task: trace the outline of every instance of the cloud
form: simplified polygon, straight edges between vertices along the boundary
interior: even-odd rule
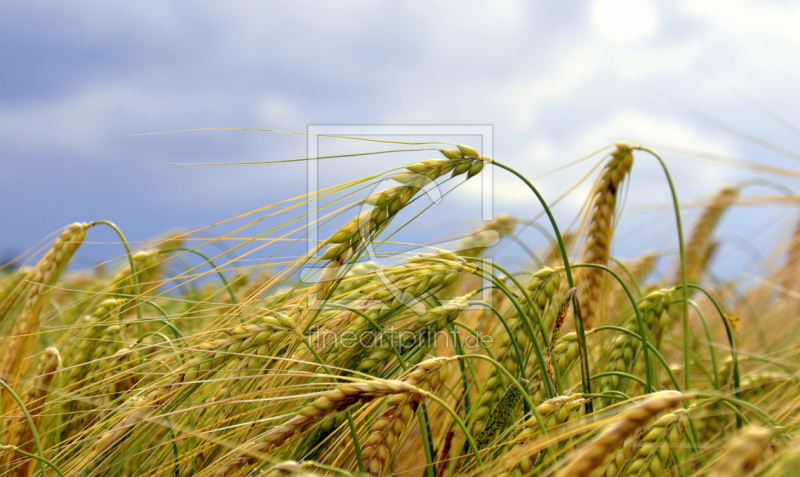
[[[592,0],[589,17],[591,26],[605,39],[615,43],[629,43],[640,42],[652,38],[658,33],[659,23],[659,17],[656,4],[651,0]]]
[[[541,108],[546,105],[563,103],[580,87],[596,76],[601,65],[601,58],[592,52],[590,48],[578,48],[564,55],[559,55],[556,64],[545,74],[538,74],[534,77],[516,81],[505,87],[500,95],[503,101],[508,107],[512,116],[513,124],[518,131],[530,128],[537,120],[541,119]]]
[[[800,5],[787,2],[768,1],[752,2],[740,0],[723,1],[713,0],[699,2],[683,0],[678,3],[681,12],[696,20],[703,28],[702,43],[706,51],[717,53],[724,52],[726,57],[733,58],[736,62],[735,68],[741,73],[759,71],[763,74],[781,74],[796,77],[800,71],[799,63],[788,59],[800,53],[800,37],[797,33],[797,27],[800,23]]]
[[[760,117],[697,66],[706,64],[753,97],[764,100],[777,114],[796,119],[800,101],[793,92],[800,78],[800,67],[794,59],[800,46],[798,7],[770,2],[667,2],[611,0],[587,0],[574,4],[521,1],[444,3],[418,2],[276,3],[233,1],[224,3],[105,2],[57,3],[43,9],[36,2],[2,4],[0,14],[8,23],[0,32],[0,59],[6,67],[0,81],[0,152],[7,167],[4,195],[26,198],[12,212],[5,208],[2,223],[9,224],[0,241],[21,247],[83,213],[94,214],[98,196],[104,197],[106,214],[130,214],[131,220],[161,231],[172,227],[171,218],[188,217],[184,226],[204,226],[204,219],[304,193],[303,168],[169,168],[169,162],[250,161],[303,157],[306,140],[253,133],[207,133],[129,138],[129,134],[210,126],[263,127],[304,131],[306,124],[493,124],[495,157],[533,177],[620,139],[745,156],[752,153],[740,139],[682,112],[654,103],[651,87],[748,131],[771,132]],[[683,186],[698,191],[741,177],[737,173],[667,155]],[[495,173],[496,210],[530,214],[532,195],[507,174]],[[548,198],[555,198],[586,172],[591,161],[536,182]],[[374,157],[341,163],[342,181],[388,163]],[[637,163],[637,182],[663,184],[655,163],[643,159]],[[561,208],[573,211],[586,196],[581,188]],[[481,183],[473,179],[455,194],[477,194]],[[31,183],[46,184],[35,198],[29,190]],[[70,177],[64,182],[64,161],[69,161]],[[391,166],[417,159],[406,155]],[[28,227],[31,217],[43,218]]]

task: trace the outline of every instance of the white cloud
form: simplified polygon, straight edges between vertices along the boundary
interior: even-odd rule
[[[785,73],[790,72],[795,76],[800,72],[800,65],[794,60],[800,52],[800,36],[797,32],[800,24],[800,5],[791,2],[727,0],[707,0],[703,1],[683,0],[678,5],[683,13],[702,21],[701,25],[706,32],[702,38],[698,38],[706,49],[721,48],[733,55],[739,61],[738,68],[741,73],[759,71],[763,74],[768,71]]]
[[[657,33],[659,26],[658,12],[656,4],[650,0],[595,0],[591,3],[589,19],[591,26],[605,39],[615,43],[629,43],[640,42],[652,38]]]
[[[96,85],[75,91],[54,101],[50,99],[20,103],[0,109],[0,128],[5,138],[5,144],[28,155],[77,155],[87,160],[98,159],[98,154],[106,151],[111,140],[120,136],[111,136],[112,132],[118,134],[114,122],[119,121],[121,117],[148,116],[155,114],[166,114],[170,103],[164,98],[159,100],[140,91],[124,89],[108,85]]]
[[[675,78],[680,78],[686,76],[687,72],[697,61],[697,48],[694,42],[684,40],[679,42],[671,42],[665,45],[657,46],[630,51],[618,58],[614,63],[614,72],[621,78],[627,80],[638,80],[655,76]]]
[[[255,102],[256,116],[267,124],[276,127],[287,127],[282,125],[293,125],[303,123],[303,115],[299,107],[287,96],[275,93],[268,93]]]
[[[500,96],[510,109],[514,126],[518,129],[526,129],[533,125],[538,118],[540,108],[545,105],[562,103],[566,100],[582,85],[593,78],[598,73],[602,60],[600,52],[587,47],[574,50],[569,54],[560,57],[560,61],[544,75],[540,73],[531,78],[513,82],[502,90]]]

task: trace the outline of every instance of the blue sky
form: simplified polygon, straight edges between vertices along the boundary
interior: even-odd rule
[[[492,124],[495,156],[533,178],[618,140],[720,154],[799,170],[791,152],[800,153],[800,138],[748,101],[754,100],[794,125],[800,125],[800,33],[800,5],[791,2],[610,0],[543,2],[505,0],[489,2],[396,1],[290,2],[201,1],[77,2],[10,1],[0,4],[0,198],[0,255],[19,253],[69,222],[105,219],[115,222],[136,242],[175,228],[194,229],[305,191],[305,166],[185,167],[169,163],[275,160],[306,155],[304,137],[223,131],[156,136],[133,136],[141,133],[221,126],[283,129],[304,132],[309,124]],[[636,232],[625,250],[675,246],[663,237],[670,224],[641,231],[641,224],[666,215],[667,196],[655,162],[640,160],[631,182],[625,219]],[[686,202],[752,176],[752,172],[664,150]],[[480,222],[458,207],[480,185],[476,182],[462,188],[418,225],[420,233],[440,237],[442,220],[455,234]],[[796,212],[785,207],[766,214],[747,207],[730,215],[725,225],[747,240],[762,240],[740,226],[772,218],[775,233],[790,229]],[[534,216],[531,198],[510,177],[495,174],[495,211]],[[555,198],[590,168],[588,163],[538,182],[548,198]],[[775,153],[715,124],[706,115],[785,148],[789,153]],[[345,164],[324,171],[331,182],[356,178],[359,171]],[[569,222],[588,191],[583,186],[558,212]],[[119,252],[97,244],[84,252],[91,258]],[[769,177],[797,191],[797,178]],[[414,161],[400,159],[387,160],[387,166]],[[97,232],[93,241],[113,240]]]

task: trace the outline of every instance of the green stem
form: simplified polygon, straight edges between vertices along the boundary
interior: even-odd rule
[[[712,303],[720,316],[726,331],[731,351],[733,378],[733,383],[737,399],[741,400],[740,377],[739,373],[737,348],[734,331],[725,313],[715,298],[704,288],[697,285],[689,285],[684,290],[688,295],[688,288],[693,288],[702,292]],[[737,415],[737,428],[741,428],[743,424]],[[688,374],[689,371],[684,372]]]
[[[681,281],[683,296],[682,308],[683,316],[683,336],[684,340],[683,345],[684,350],[688,350],[690,346],[689,311],[689,306],[688,280],[686,258],[683,229],[678,198],[675,186],[665,161],[655,152],[641,146],[632,148],[649,153],[658,160],[665,174],[671,194],[675,215],[678,238],[680,258],[681,276]],[[691,385],[690,368],[690,361],[688,353],[685,353],[684,360],[684,380],[685,388],[689,389]]]
[[[714,384],[716,390],[721,392],[722,389],[721,382],[717,365],[716,354],[713,344],[713,341],[709,326],[703,312],[698,305],[694,301],[690,300],[690,304],[698,315],[703,326],[709,345],[709,350],[713,373]]]
[[[36,460],[49,466],[61,477],[65,477],[60,468],[50,461],[38,455],[27,452],[15,446],[11,445],[0,445],[0,450],[4,450],[18,453],[22,455]]]
[[[151,301],[147,300],[142,303],[144,303],[151,306],[157,310],[165,319],[163,320],[142,320],[145,321],[156,321],[162,323],[170,329],[177,339],[182,339],[183,337],[182,333],[174,324],[167,320],[169,316],[163,308],[159,305]]]
[[[531,339],[535,353],[536,353],[540,371],[542,374],[542,379],[545,385],[550,399],[556,396],[554,384],[550,379],[547,372],[545,359],[535,333],[529,319],[520,305],[514,294],[500,281],[489,275],[487,278],[493,282],[495,286],[501,289],[515,308],[523,320],[523,323]]]
[[[354,446],[357,461],[360,473],[365,473],[365,467],[363,459],[361,446],[358,437],[355,425],[352,415],[352,412],[349,408],[346,412],[346,416],[350,430]],[[315,357],[319,363],[323,365],[323,370],[329,374],[329,366],[326,362],[313,347],[307,338],[303,336],[303,342]]]
[[[458,414],[445,402],[437,396],[431,393],[424,392],[424,396],[432,400],[441,406],[444,410],[450,414],[456,424],[457,424],[464,434],[467,441],[475,456],[476,461],[479,467],[483,468],[483,462],[480,456],[479,449],[471,433],[467,428],[465,424]],[[481,356],[479,355],[467,355],[470,356]],[[432,465],[430,462],[428,465]]]
[[[436,463],[434,462],[435,454],[435,450],[433,447],[433,441],[431,437],[431,433],[426,403],[422,403],[420,407],[421,412],[417,413],[420,429],[421,436],[425,445],[423,445],[426,458],[426,464],[425,469],[427,477],[435,477],[436,471]]]
[[[141,310],[139,304],[141,297],[139,278],[135,265],[132,252],[128,241],[122,231],[112,222],[104,220],[92,222],[92,225],[105,225],[111,228],[119,237],[126,251],[127,256],[131,273],[131,278],[133,282],[134,294],[133,300],[139,322],[137,326],[139,334],[143,335],[143,329],[141,324],[142,316]]]
[[[357,433],[357,429],[354,421],[352,417],[352,413],[348,410],[346,415],[348,424],[352,438],[354,442],[354,448],[359,469],[359,473],[365,473],[365,468],[361,447],[358,442]]]
[[[583,390],[585,394],[592,394],[588,357],[588,350],[586,344],[586,336],[584,324],[579,301],[576,293],[573,292],[577,289],[573,288],[572,300],[574,317],[579,338],[579,349],[581,361],[581,375]],[[585,403],[585,407],[587,415],[593,414],[593,404],[591,399]]]
[[[580,264],[573,267],[578,268],[584,267],[601,269],[612,275],[619,283],[632,303],[634,312],[636,316],[640,335],[643,345],[642,347],[645,370],[645,376],[647,385],[645,389],[651,389],[653,380],[651,366],[649,356],[649,345],[647,337],[647,332],[644,321],[638,306],[634,297],[630,290],[618,274],[606,266],[597,264]]]
[[[642,294],[640,286],[635,276],[628,266],[622,261],[616,258],[612,257],[609,259],[614,262],[623,270],[630,280],[632,285],[635,287],[637,296],[641,297]]]
[[[646,394],[657,391],[653,388],[648,386],[646,382],[642,379],[632,374],[619,371],[609,371],[605,372],[590,376],[592,380],[598,379],[603,377],[614,376],[619,376],[636,382],[643,386]]]
[[[459,367],[463,391],[462,389],[464,411],[466,415],[470,415],[471,405],[471,400],[469,394],[470,384],[466,366],[463,360],[459,360]],[[448,330],[453,338],[455,350],[458,355],[465,355],[463,348],[461,344],[459,334],[454,323],[449,323],[447,326]]]
[[[551,211],[543,197],[530,181],[518,172],[511,168],[493,160],[492,164],[511,173],[524,182],[535,195],[543,207],[553,228],[558,243],[567,277],[569,288],[573,288],[575,286],[565,245],[557,223]]]
[[[722,394],[710,393],[698,393],[698,397],[712,398],[718,400],[729,402],[738,406],[746,408],[759,416],[763,421],[768,423],[774,427],[780,427],[780,425],[777,421],[764,411],[758,407],[744,400],[730,397]]]
[[[535,313],[538,327],[542,336],[542,339],[546,342],[548,341],[547,330],[544,329],[544,318],[536,307],[532,306],[534,302],[531,297],[527,292],[526,288],[517,280],[514,274],[510,273],[505,269],[498,265],[492,262],[478,258],[473,260],[483,263],[488,263],[491,267],[495,268],[508,277],[517,287],[524,298],[531,306],[532,311]],[[493,273],[492,276],[499,279]]]
[[[163,254],[178,250],[194,253],[204,259],[216,272],[228,293],[233,305],[238,305],[238,302],[230,285],[222,272],[218,268],[213,261],[213,260],[203,253],[197,250],[184,247],[176,247],[174,248],[161,251],[159,252]]]
[[[520,372],[520,377],[523,379],[527,379],[525,372],[525,365],[524,358],[513,332],[505,319],[493,305],[483,302],[475,302],[476,305],[482,305],[488,308],[496,315],[506,331],[511,340],[511,342],[515,352]],[[463,354],[460,351],[459,354]]]
[[[529,393],[521,383],[511,375],[511,373],[497,361],[489,357],[477,354],[461,356],[461,359],[466,359],[470,358],[483,360],[491,363],[503,374],[508,378],[515,387],[519,390],[524,401],[531,411],[539,426],[542,431],[545,441],[547,436],[546,430],[546,426],[542,417],[536,408],[535,404],[531,398]],[[550,455],[555,459],[555,451],[550,444],[547,448]],[[546,380],[543,376],[543,381],[547,381]],[[546,377],[546,371],[544,375]]]

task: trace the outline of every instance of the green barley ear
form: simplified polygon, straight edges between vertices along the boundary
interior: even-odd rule
[[[638,307],[643,319],[646,331],[657,340],[665,328],[669,316],[667,312],[677,292],[675,288],[670,288],[651,292],[639,301],[636,306]],[[641,351],[641,340],[627,333],[619,333],[610,343],[604,354],[605,364],[603,372],[615,372],[630,373],[638,361],[638,356]],[[615,391],[624,390],[624,384],[620,375],[612,375],[598,379],[600,391]],[[634,315],[630,315],[620,326],[638,335],[639,331],[638,323]]]
[[[522,394],[517,386],[512,384],[497,403],[490,414],[483,429],[476,439],[479,449],[482,449],[489,445],[498,432],[506,426],[522,398]],[[524,388],[530,383],[527,380],[520,378],[516,381]]]
[[[3,325],[3,318],[9,316],[8,311],[16,300],[31,284],[24,279],[32,272],[32,267],[27,266],[23,266],[5,275],[0,282],[0,325]],[[0,270],[1,273],[5,270]]]
[[[374,281],[376,277],[376,273],[381,267],[377,262],[373,261],[357,262],[345,275],[344,278],[336,288],[334,295],[344,295],[360,289]]]
[[[566,466],[557,473],[555,477],[588,477],[603,464],[609,455],[622,444],[625,439],[641,428],[658,414],[664,411],[677,407],[686,397],[681,393],[676,391],[661,391],[646,396],[642,401],[613,417],[611,423],[598,435],[585,446],[572,454]]]
[[[458,149],[440,151],[447,159],[432,159],[415,163],[405,166],[405,171],[389,177],[400,184],[371,194],[363,203],[373,208],[363,210],[358,216],[346,224],[322,243],[320,247],[329,246],[321,255],[320,260],[329,262],[322,275],[316,291],[323,294],[327,293],[331,283],[339,277],[340,270],[349,256],[355,252],[361,244],[372,242],[377,235],[388,226],[394,216],[408,204],[424,187],[451,172],[453,177],[466,174],[468,179],[479,173],[490,159],[477,153],[476,149],[466,146],[458,146]]]
[[[123,300],[113,299],[107,299],[98,304],[91,313],[82,318],[78,323],[81,328],[80,334],[61,344],[65,351],[65,364],[68,369],[67,374],[67,383],[77,383],[83,380],[89,370],[89,366],[85,364],[91,360],[101,335],[106,327],[102,323],[116,320],[119,313],[127,302]]]
[[[461,297],[429,310],[410,323],[397,329],[388,330],[385,336],[367,349],[365,356],[360,359],[355,367],[358,371],[373,374],[381,371],[394,356],[395,351],[399,352],[402,357],[412,353],[417,354],[427,352],[438,334],[459,317],[460,313],[470,305],[465,297]]]
[[[639,476],[646,477],[662,475],[668,467],[669,459],[678,451],[683,440],[687,425],[687,410],[680,409],[659,418],[652,426],[645,430],[643,436],[634,449],[634,455],[625,468],[623,476],[627,477]]]
[[[563,376],[570,368],[574,364],[576,364],[580,356],[580,347],[578,334],[574,332],[563,334],[555,343],[550,354],[552,362],[559,374]],[[595,330],[591,330],[585,333],[587,337],[593,334]]]
[[[584,263],[607,265],[610,254],[610,248],[616,224],[617,195],[623,180],[631,170],[634,160],[632,147],[627,143],[621,142],[616,144],[616,150],[611,153],[611,158],[606,164],[592,194],[590,215],[585,247],[582,255]],[[605,271],[594,268],[584,268],[579,274],[578,286],[581,290],[580,303],[586,328],[590,329],[598,325],[603,317],[602,313],[604,298]]]
[[[515,449],[524,449],[525,445],[533,441],[537,435],[542,435],[544,431],[549,431],[568,423],[580,419],[585,413],[585,404],[588,400],[581,394],[573,394],[554,397],[543,402],[536,407],[536,412],[541,419],[541,421],[534,416],[523,422],[512,442],[507,447],[510,452]],[[543,453],[536,451],[515,456],[512,468],[508,471],[501,473],[502,477],[508,477],[520,475],[528,475],[540,463]],[[540,426],[544,423],[544,429]]]

